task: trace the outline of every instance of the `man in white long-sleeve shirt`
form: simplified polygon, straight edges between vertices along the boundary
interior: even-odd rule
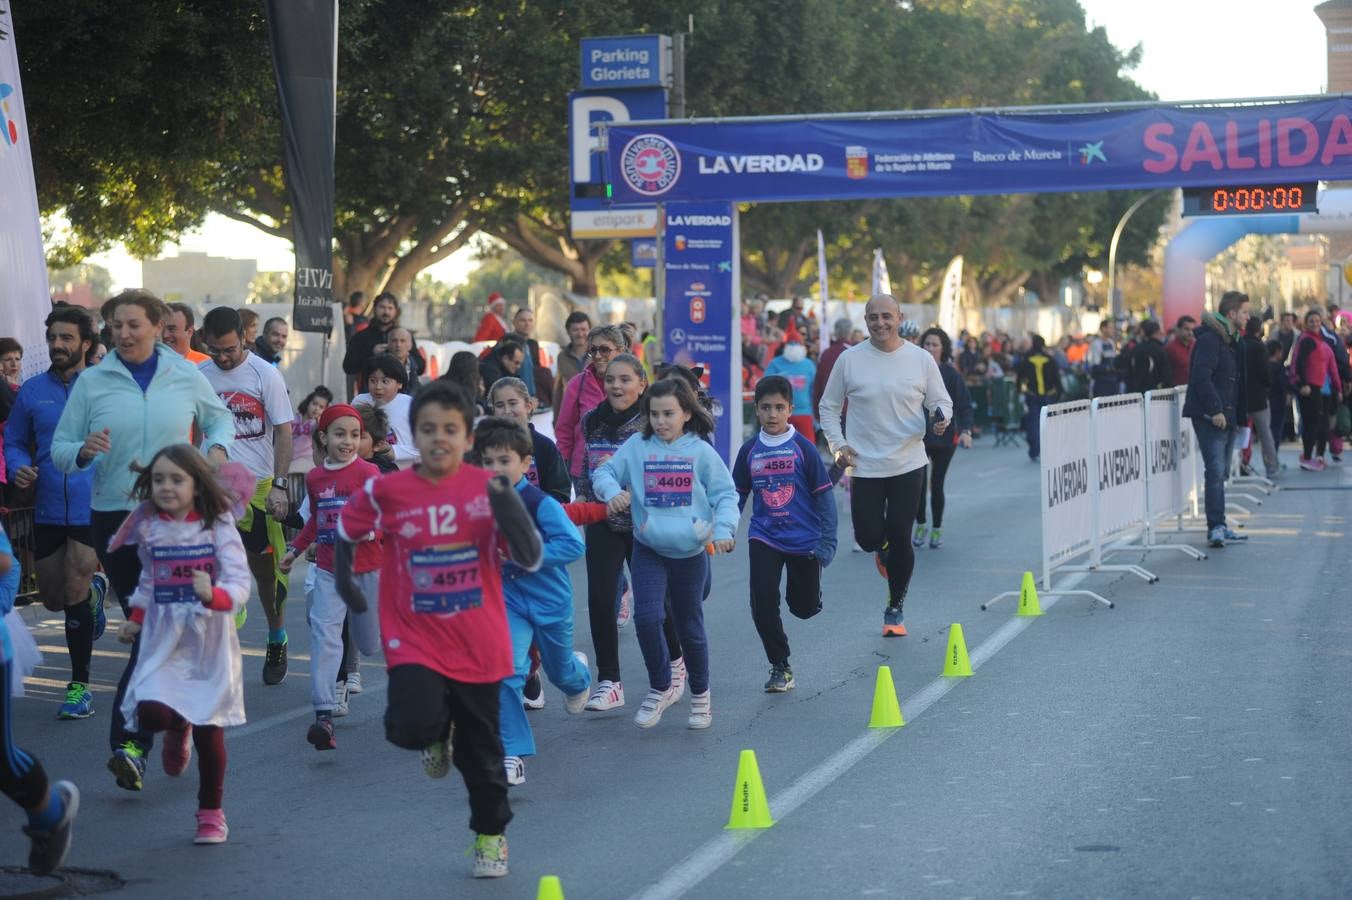
[[[923,440],[927,427],[942,435],[952,419],[952,403],[932,354],[900,338],[901,310],[894,296],[874,295],[866,305],[866,322],[871,339],[842,352],[828,380],[820,404],[821,425],[838,466],[849,469],[854,479],[851,495],[851,510],[856,542],[867,551],[875,552],[889,582],[889,601],[884,615],[883,636],[904,636],[903,606],[915,563],[910,538],[927,463]],[[842,411],[848,401],[849,442],[842,427]]]

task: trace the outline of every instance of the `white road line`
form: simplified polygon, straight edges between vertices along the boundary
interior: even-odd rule
[[[308,704],[306,706],[283,711],[256,720],[248,721],[244,725],[228,729],[227,734],[231,739],[251,735],[308,716],[314,715],[314,707]],[[350,702],[354,702],[359,697],[384,691],[387,684],[386,677],[374,678],[364,675],[363,680],[363,694],[351,696]],[[379,715],[383,716],[384,704],[379,702],[374,704],[359,704],[363,706],[371,706],[372,710],[365,714],[354,714],[343,720],[350,724],[363,724]]]
[[[631,900],[674,900],[687,894],[763,834],[765,830],[745,831],[724,831],[706,842],[666,871],[655,883],[635,894]],[[771,812],[779,822],[846,773],[880,746],[905,729],[869,729],[768,800]],[[1015,616],[968,654],[974,672],[1033,623],[1036,618]],[[909,722],[921,715],[963,680],[940,676],[902,702],[903,719]],[[1060,589],[1071,590],[1087,577],[1087,573],[1078,573],[1067,578]],[[1054,607],[1059,598],[1052,596],[1040,602],[1044,612]]]

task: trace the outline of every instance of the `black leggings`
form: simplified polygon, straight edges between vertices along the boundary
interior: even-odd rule
[[[1322,457],[1326,452],[1329,412],[1329,398],[1312,389],[1309,396],[1296,395],[1301,416],[1301,435],[1304,458],[1310,459],[1315,456]]]
[[[929,471],[929,488],[931,495],[933,525],[934,529],[941,529],[945,504],[944,486],[947,472],[956,451],[956,446],[941,447],[937,448],[926,446],[926,452],[930,460]],[[921,482],[916,522],[926,524],[926,479],[922,478]]]
[[[128,515],[128,511],[95,511],[91,512],[91,533],[95,550],[125,615],[129,614],[128,602],[141,576],[141,566],[137,545],[125,545],[111,554],[107,549],[111,539]],[[140,636],[133,643],[127,664],[120,678],[109,717],[110,727],[109,740],[110,748],[115,751],[127,740],[133,741],[148,753],[153,745],[153,734],[147,731],[135,732],[127,731],[121,709],[129,679],[138,658]]]
[[[854,477],[851,493],[851,512],[856,541],[867,552],[879,551],[886,542],[888,549],[886,563],[888,574],[890,604],[898,606],[903,605],[913,572],[915,557],[911,542],[911,534],[926,469],[922,467],[906,473],[885,478]]]
[[[603,522],[587,525],[586,530],[586,566],[588,578],[588,603],[589,623],[596,660],[598,681],[620,681],[619,645],[615,606],[615,590],[625,563],[632,556],[633,540],[631,532],[616,532]],[[682,657],[683,649],[673,623],[668,603],[663,625],[671,661]]]
[[[34,811],[43,806],[48,796],[48,779],[40,762],[25,751],[14,744],[11,726],[11,707],[14,701],[10,694],[10,687],[13,676],[12,662],[0,662],[0,725],[3,729],[3,746],[0,750],[0,790],[27,811]]]

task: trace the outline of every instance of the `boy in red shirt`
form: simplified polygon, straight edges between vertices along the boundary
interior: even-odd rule
[[[505,480],[461,461],[472,445],[473,399],[460,386],[439,380],[421,388],[411,404],[410,417],[420,461],[413,468],[370,480],[340,513],[334,573],[340,594],[356,614],[366,610],[366,597],[353,578],[353,544],[372,531],[382,540],[379,617],[389,676],[386,736],[396,746],[420,751],[428,777],[444,778],[452,762],[461,773],[469,795],[471,829],[475,831],[474,877],[499,877],[507,874],[505,827],[511,818],[499,725],[500,682],[513,673],[512,653],[498,562],[500,552],[530,572],[539,567],[543,555],[540,537],[517,493]]]

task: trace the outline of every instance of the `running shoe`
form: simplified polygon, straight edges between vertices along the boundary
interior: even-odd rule
[[[711,692],[707,690],[701,694],[692,693],[691,709],[687,722],[688,729],[701,730],[709,728],[712,723],[711,700]]]
[[[589,691],[585,687],[582,691],[565,697],[565,705],[567,713],[575,715],[582,712],[589,697]],[[573,655],[583,669],[589,671],[589,661],[586,655],[580,651],[574,651]]]
[[[683,657],[679,657],[670,663],[671,682],[670,686],[674,693],[673,703],[679,701],[684,695],[688,677],[688,671]]]
[[[93,715],[94,711],[92,699],[92,694],[85,683],[72,682],[67,685],[66,698],[59,709],[58,720],[73,720],[87,718]]]
[[[223,811],[219,809],[199,809],[196,813],[197,825],[193,843],[199,845],[221,844],[227,842],[229,831]]]
[[[424,771],[429,778],[436,779],[444,778],[449,772],[451,763],[451,748],[449,739],[445,741],[439,741],[421,751],[421,760]]]
[[[91,577],[90,598],[90,604],[93,615],[94,625],[93,639],[97,640],[106,632],[107,618],[104,603],[109,587],[109,580],[104,572],[97,572]]]
[[[1322,457],[1321,457],[1314,460],[1313,463],[1315,467],[1314,471],[1325,471],[1326,467],[1326,464]]]
[[[536,710],[544,708],[546,700],[543,694],[542,681],[539,669],[535,669],[527,678],[523,686],[523,706],[529,710]]]
[[[932,549],[938,549],[942,547],[942,529],[936,527],[931,530],[929,540],[929,547]]]
[[[61,799],[64,805],[64,812],[60,820],[51,829],[38,829],[30,825],[24,827],[23,831],[31,840],[28,866],[33,875],[44,876],[60,868],[66,857],[71,845],[73,822],[78,812],[80,796],[77,787],[69,781],[60,780],[54,783],[51,788]]]
[[[928,526],[923,523],[916,523],[913,529],[912,544],[914,548],[919,549],[925,544],[928,533]]]
[[[1226,529],[1222,525],[1209,529],[1208,536],[1208,546],[1212,548],[1223,548],[1225,545],[1225,533]]]
[[[477,834],[473,848],[473,878],[492,878],[503,877],[508,874],[508,849],[505,835],[491,835]]]
[[[1302,470],[1309,471],[1320,471],[1314,460],[1306,457],[1301,457],[1299,460],[1299,466]]]
[[[1225,526],[1224,529],[1224,538],[1227,543],[1240,542],[1244,542],[1249,539],[1248,535],[1238,533]]]
[[[362,677],[360,672],[355,669],[348,674],[346,680],[349,695],[355,695],[363,693]]]
[[[336,718],[349,716],[349,694],[346,680],[336,682],[335,689],[335,705],[332,711],[332,717]]]
[[[795,686],[794,676],[788,665],[780,666],[776,665],[771,667],[769,680],[764,684],[764,691],[768,693],[780,693],[792,690]]]
[[[285,679],[288,671],[287,646],[286,642],[274,642],[268,641],[266,649],[265,662],[263,668],[263,681],[265,685],[273,686],[281,684]]]
[[[108,770],[115,776],[117,785],[125,790],[140,791],[143,787],[143,777],[146,769],[145,754],[141,747],[133,741],[128,740],[115,750],[107,765]]]
[[[336,749],[336,737],[333,724],[330,717],[322,717],[316,719],[307,731],[306,740],[318,751],[332,750]]]
[[[669,687],[666,691],[651,689],[642,703],[635,717],[635,724],[642,728],[651,728],[659,723],[665,710],[675,702],[676,698],[673,687]]]
[[[180,730],[169,729],[165,732],[161,751],[162,765],[166,775],[177,777],[183,774],[188,767],[191,758],[192,746],[192,725],[185,722],[185,727]]]
[[[237,632],[242,629],[247,620],[247,605],[241,607],[234,617],[234,623]]]
[[[629,623],[632,617],[632,602],[633,596],[632,587],[627,587],[619,599],[619,605],[616,618],[617,628],[623,628]]]
[[[886,564],[886,560],[889,549],[889,545],[885,542],[881,549],[875,553],[875,565],[880,576],[885,580],[889,578]]]
[[[622,683],[618,681],[602,680],[596,684],[584,706],[584,711],[606,711],[622,707],[625,703]]]
[[[525,783],[526,780],[524,762],[521,757],[515,756],[504,756],[504,766],[507,782],[509,786],[517,786]]]
[[[1342,459],[1341,454],[1331,454],[1331,461],[1334,463],[1341,463]]]
[[[906,636],[907,632],[903,622],[903,608],[899,605],[889,605],[884,612],[883,636]]]
[[[856,540],[852,540],[852,547],[851,545],[852,552],[863,553],[867,552],[862,547]]]

